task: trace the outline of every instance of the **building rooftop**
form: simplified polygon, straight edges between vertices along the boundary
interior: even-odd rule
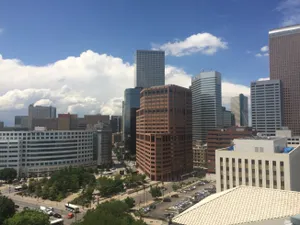
[[[285,33],[285,32],[287,33],[295,31],[300,30],[300,24],[296,25],[295,25],[283,27],[279,28],[273,29],[269,31],[269,35],[275,34],[278,33]]]
[[[279,140],[285,137],[268,136],[246,136],[244,137],[238,138],[236,139],[243,140],[273,140],[271,141],[275,140]]]
[[[299,205],[300,199],[300,193],[298,192],[288,191],[275,189],[245,186],[240,186],[235,188],[211,195],[184,212],[174,217],[172,221],[176,224],[185,225],[218,225],[251,224],[264,224],[274,220],[284,219],[300,213],[300,209]]]

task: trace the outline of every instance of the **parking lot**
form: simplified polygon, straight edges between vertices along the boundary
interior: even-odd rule
[[[180,213],[192,206],[211,194],[216,192],[214,187],[215,183],[205,182],[207,183],[201,182],[196,183],[198,184],[188,187],[190,188],[185,188],[179,191],[175,194],[170,195],[172,196],[165,197],[165,202],[158,203],[151,207],[146,207],[144,211],[148,217],[160,219],[165,219],[168,217],[172,217],[179,213]]]

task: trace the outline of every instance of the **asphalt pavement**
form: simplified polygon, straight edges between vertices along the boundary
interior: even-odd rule
[[[17,193],[12,190],[14,190],[11,185],[11,189],[9,192],[9,187],[2,187],[1,189],[1,193],[6,196],[13,200],[15,204],[19,206],[19,211],[23,210],[24,207],[27,207],[31,209],[38,209],[41,207],[39,206],[53,207],[55,213],[61,214],[63,219],[64,219],[64,225],[70,225],[74,222],[81,219],[84,215],[86,211],[81,209],[81,213],[74,214],[74,216],[72,219],[68,219],[67,216],[69,212],[69,211],[65,210],[65,207],[63,202],[56,202],[34,198],[28,197],[23,197],[19,195],[15,194]]]
[[[179,197],[177,198],[170,198],[170,196],[167,197],[171,199],[171,202],[162,202],[156,205],[156,208],[147,213],[147,216],[158,219],[163,219],[165,218],[164,214],[168,212],[166,210],[170,207],[175,205],[176,203],[188,198],[188,197],[192,196],[197,192],[204,190],[206,188],[210,187],[211,185],[215,185],[215,182],[211,182],[213,183],[209,183],[200,186],[196,185],[196,189],[194,190],[183,192],[177,192]],[[182,188],[182,190],[186,190],[188,188]]]

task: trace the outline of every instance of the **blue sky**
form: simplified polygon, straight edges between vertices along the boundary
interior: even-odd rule
[[[98,55],[89,54],[96,62],[99,55],[106,54],[118,58],[132,65],[135,49],[151,49],[153,45],[160,46],[166,43],[180,42],[193,35],[201,33],[208,33],[226,43],[227,49],[218,48],[214,54],[209,55],[198,52],[178,57],[170,55],[166,56],[166,63],[182,70],[188,75],[195,75],[202,69],[212,69],[220,71],[223,75],[223,80],[231,83],[249,86],[250,82],[269,75],[268,62],[268,56],[257,57],[256,54],[260,53],[260,49],[268,44],[268,30],[278,27],[284,24],[292,24],[300,21],[297,15],[300,5],[300,0],[187,0],[183,1],[175,0],[117,0],[104,1],[90,0],[83,1],[75,0],[29,1],[3,0],[0,3],[0,54],[4,60],[0,66],[0,76],[6,76],[10,73],[15,73],[8,64],[10,59],[18,59],[14,66],[18,67],[17,73],[26,73],[30,80],[32,76],[25,70],[27,65],[33,66],[40,71],[30,73],[38,73],[49,64],[53,64],[70,56],[79,57],[84,52],[90,50]],[[47,85],[36,86],[37,78],[26,86],[19,85],[16,78],[10,87],[23,91],[30,88],[40,89],[47,88]],[[41,74],[39,78],[46,80],[45,76],[58,76],[53,73]],[[6,88],[0,90],[2,97],[10,90]],[[65,83],[72,88],[75,84]],[[99,101],[102,104],[109,99]],[[76,90],[82,93],[86,90]],[[85,96],[96,97],[89,94]],[[78,63],[76,60],[70,63]],[[116,97],[120,95],[116,93]]]
[[[119,0],[105,1],[82,1],[76,0],[32,1],[3,0],[0,6],[0,27],[4,29],[0,42],[0,53],[7,58],[18,58],[27,64],[41,65],[51,63],[71,55],[77,55],[88,49],[101,53],[105,53],[120,57],[129,62],[133,62],[133,54],[136,49],[151,49],[151,43],[163,43],[177,39],[181,40],[195,33],[208,32],[218,37],[222,37],[228,44],[228,49],[213,56],[203,56],[199,54],[186,57],[167,57],[167,63],[174,64],[193,74],[198,73],[201,68],[218,70],[224,74],[224,78],[233,79],[237,82],[247,85],[251,80],[268,75],[268,58],[256,58],[250,54],[246,54],[247,50],[257,52],[263,46],[267,44],[268,30],[278,26],[282,20],[282,15],[275,9],[281,1],[271,0],[256,0],[252,1],[246,0],[202,0],[196,1],[162,0],[142,1],[138,0],[126,1]]]

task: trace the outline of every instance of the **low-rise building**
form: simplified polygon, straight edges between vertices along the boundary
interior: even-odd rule
[[[216,187],[218,192],[232,188],[240,185],[244,185],[277,189],[285,190],[300,191],[300,182],[299,177],[300,163],[300,145],[295,148],[291,147],[287,147],[287,138],[281,137],[260,137],[256,136],[251,138],[235,139],[233,146],[226,148],[220,149],[216,151]]]

